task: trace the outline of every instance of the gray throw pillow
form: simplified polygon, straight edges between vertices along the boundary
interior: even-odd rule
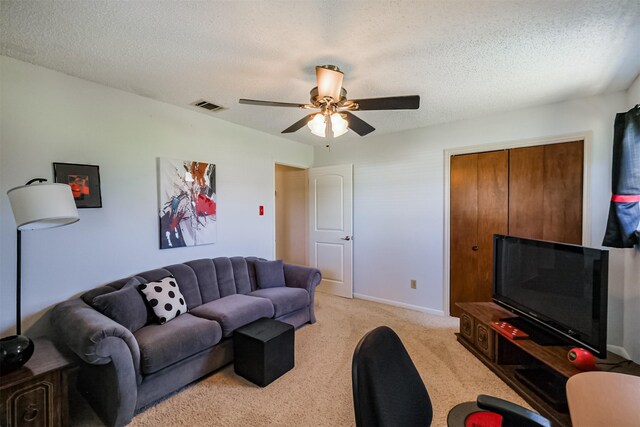
[[[256,278],[258,287],[262,289],[277,287],[285,287],[285,279],[283,265],[284,265],[283,260],[277,260],[275,261],[255,261]]]
[[[143,294],[154,313],[159,323],[163,324],[182,314],[187,313],[187,307],[183,296],[179,289],[176,279],[172,275],[162,279],[144,284],[140,284],[138,288]]]
[[[120,290],[97,296],[93,299],[91,304],[93,308],[130,330],[132,333],[143,327],[147,322],[147,310],[145,302],[137,287],[141,283],[135,278],[131,278]]]

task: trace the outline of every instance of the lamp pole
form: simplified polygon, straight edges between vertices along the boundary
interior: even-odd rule
[[[19,228],[17,231],[17,247],[16,286],[16,299],[17,303],[16,308],[16,335],[21,335],[21,231]]]

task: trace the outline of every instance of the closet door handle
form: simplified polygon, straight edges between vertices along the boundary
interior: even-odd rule
[[[343,240],[347,241],[351,240],[351,236],[346,236],[340,239]]]
[[[477,245],[475,245],[470,248],[474,251],[478,251],[478,249],[479,249]]]

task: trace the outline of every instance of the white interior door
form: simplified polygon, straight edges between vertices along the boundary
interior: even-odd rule
[[[309,264],[322,272],[322,281],[318,291],[349,298],[353,297],[353,264],[352,207],[353,203],[352,178],[352,164],[309,169]]]

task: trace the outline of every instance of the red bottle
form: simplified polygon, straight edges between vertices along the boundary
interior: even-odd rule
[[[582,348],[574,348],[569,351],[567,356],[569,361],[573,364],[579,369],[585,371],[591,371],[596,369],[595,365],[596,359],[594,355],[587,350]]]

